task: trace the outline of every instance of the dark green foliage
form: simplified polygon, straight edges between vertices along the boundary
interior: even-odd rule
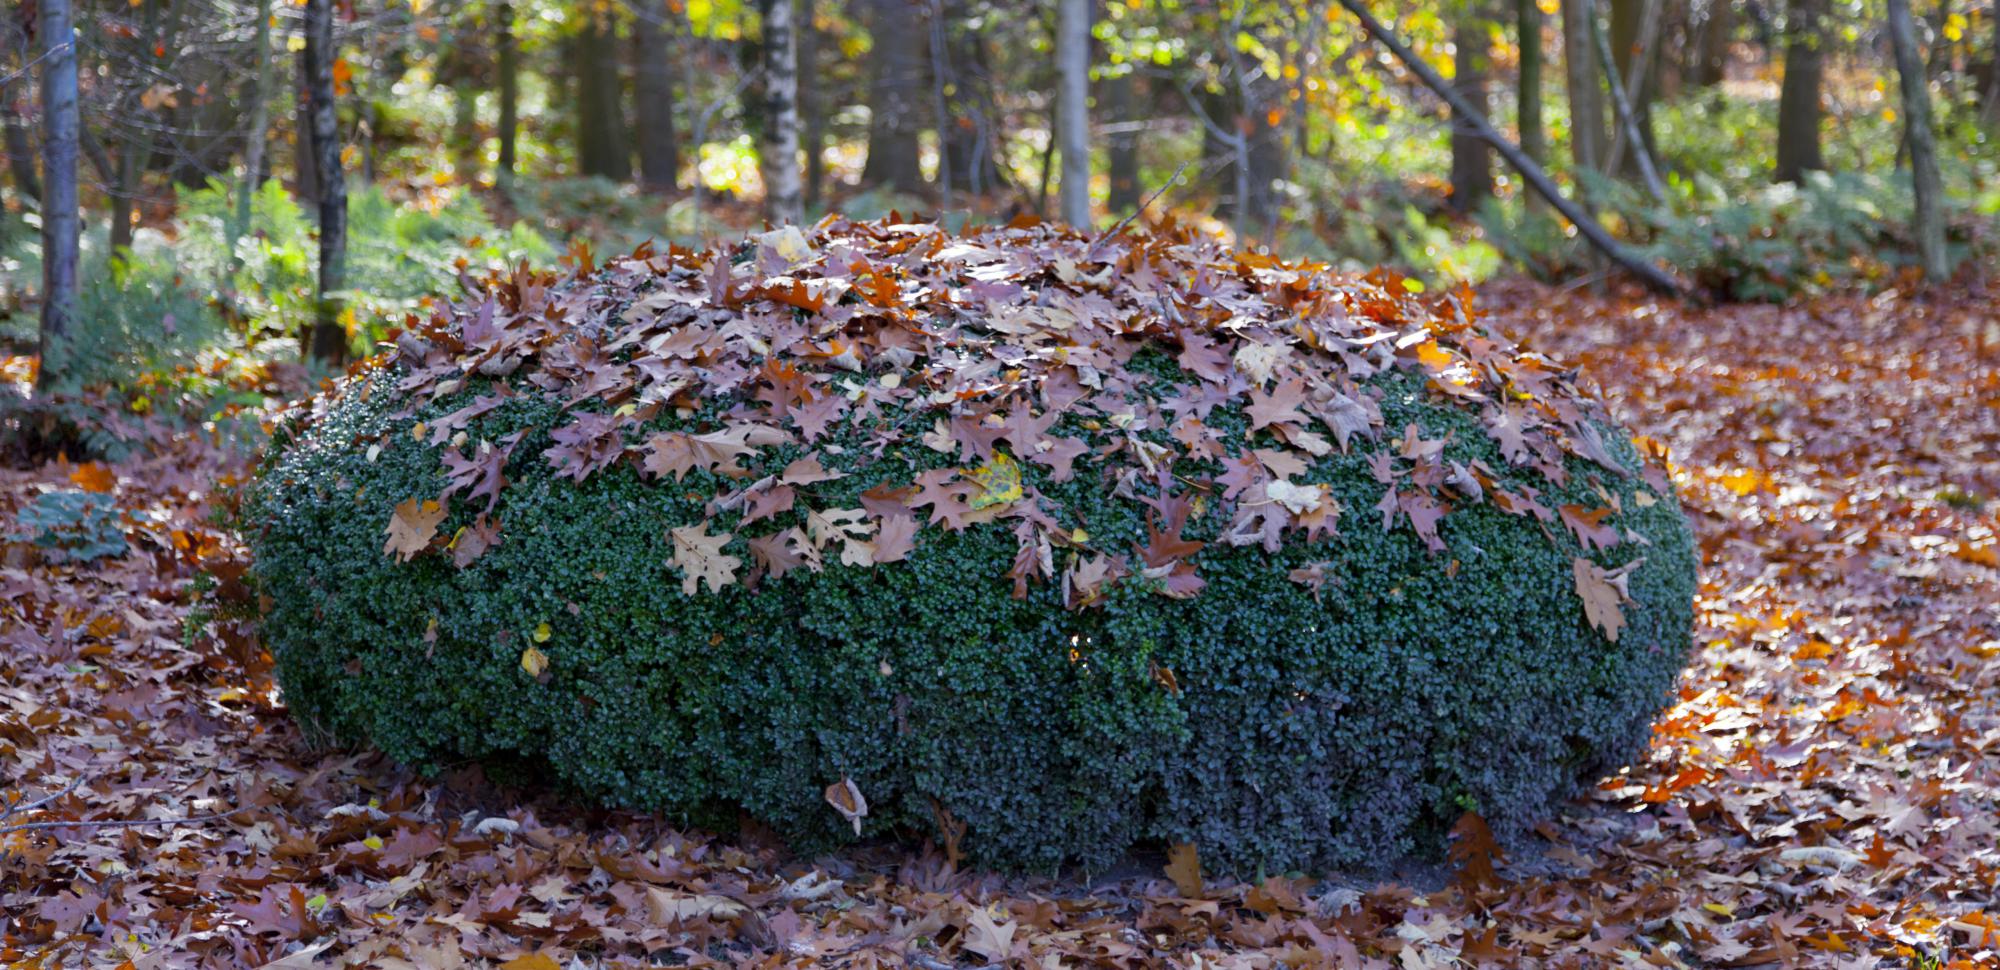
[[[264,630],[295,714],[329,736],[367,741],[421,768],[469,760],[526,767],[596,801],[661,810],[677,822],[726,822],[739,805],[807,849],[852,837],[821,791],[850,776],[869,800],[868,834],[933,835],[939,807],[970,826],[967,846],[981,862],[1002,867],[1104,866],[1137,841],[1195,842],[1211,867],[1248,872],[1362,863],[1438,849],[1451,820],[1473,807],[1503,832],[1518,831],[1552,800],[1637,754],[1686,657],[1694,576],[1692,539],[1674,498],[1574,459],[1567,491],[1542,497],[1552,507],[1609,490],[1626,510],[1611,521],[1641,537],[1595,558],[1612,567],[1642,554],[1617,644],[1588,627],[1569,572],[1578,548],[1566,531],[1480,503],[1450,513],[1442,527],[1452,553],[1430,555],[1406,525],[1384,532],[1362,444],[1324,460],[1301,480],[1330,482],[1344,507],[1339,538],[1271,553],[1212,542],[1195,559],[1209,588],[1194,599],[1170,600],[1135,578],[1114,585],[1101,607],[1070,613],[1051,583],[1015,600],[1005,577],[1016,542],[999,524],[920,532],[910,561],[868,568],[839,566],[689,598],[668,561],[667,529],[704,520],[703,503],[727,482],[698,470],[681,483],[647,480],[627,461],[578,484],[555,476],[540,455],[561,412],[527,394],[473,424],[472,441],[529,426],[498,509],[505,540],[462,571],[436,553],[399,564],[381,550],[391,505],[442,490],[436,450],[412,440],[410,424],[469,402],[475,387],[400,418],[388,379],[347,395],[296,440],[281,438],[246,506],[257,579],[272,605]],[[1416,422],[1428,437],[1453,436],[1446,456],[1506,467],[1472,415],[1422,397],[1416,381],[1394,373],[1374,380],[1390,429]],[[1082,463],[1075,481],[1053,485],[1031,464],[1027,476],[1108,550],[1145,541],[1134,503],[1110,500],[1098,468]],[[803,489],[802,506],[853,506],[860,491],[948,461],[911,447],[869,459],[856,448],[826,462],[852,474]],[[542,622],[550,671],[540,683],[518,661]],[[1319,562],[1329,582],[1317,596],[1286,574]],[[803,452],[788,446],[760,456],[754,471],[769,474]],[[1621,434],[1607,433],[1617,459],[1638,469],[1638,456]],[[479,504],[459,502],[440,534],[469,523]],[[1190,538],[1214,539],[1213,514],[1190,523]]]
[[[67,489],[42,493],[17,513],[16,530],[9,538],[33,543],[49,551],[55,558],[81,562],[123,555],[128,549],[119,512],[109,496],[82,490]]]

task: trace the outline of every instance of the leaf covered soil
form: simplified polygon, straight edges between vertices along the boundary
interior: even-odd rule
[[[1447,885],[1277,875],[1242,883],[1203,873],[1199,852],[1176,847],[1157,868],[1113,880],[1000,878],[953,866],[946,853],[876,848],[800,858],[752,828],[718,834],[493,792],[465,772],[429,783],[369,753],[312,749],[280,703],[266,658],[246,625],[194,614],[210,582],[239,583],[246,553],[210,520],[216,482],[245,470],[198,433],[168,439],[114,467],[54,464],[6,474],[0,503],[10,520],[47,490],[94,489],[120,508],[130,552],[84,564],[16,539],[0,572],[0,745],[10,812],[0,836],[0,956],[47,965],[217,966],[636,966],[654,963],[883,966],[1076,965],[1499,966],[1846,966],[1994,964],[2000,764],[2000,618],[1993,495],[2000,494],[2000,346],[1987,293],[1830,299],[1803,307],[1700,310],[1519,286],[1486,292],[1489,319],[1601,382],[1617,416],[1675,455],[1674,483],[1695,519],[1702,562],[1696,657],[1645,753],[1505,852],[1473,813],[1457,822]],[[1608,603],[1609,571],[1574,576],[1580,596]],[[427,512],[419,501],[406,521],[420,535]]]

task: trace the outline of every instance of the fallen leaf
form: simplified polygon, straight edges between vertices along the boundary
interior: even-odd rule
[[[1204,890],[1203,874],[1196,846],[1190,843],[1179,843],[1171,846],[1168,853],[1169,861],[1164,871],[1183,897],[1191,899],[1203,898]]]
[[[411,498],[397,505],[385,530],[388,536],[384,551],[406,562],[426,549],[436,536],[440,524],[447,514],[449,504],[433,499],[422,500]]]
[[[862,821],[868,814],[868,805],[857,785],[849,778],[844,777],[841,781],[828,786],[824,792],[825,801],[851,824],[857,837],[862,833]]]
[[[723,546],[733,537],[730,533],[708,536],[706,523],[671,529],[670,534],[673,549],[672,562],[683,574],[682,590],[685,595],[696,595],[701,582],[707,582],[711,593],[735,583],[735,574],[742,563],[741,558],[722,553]]]

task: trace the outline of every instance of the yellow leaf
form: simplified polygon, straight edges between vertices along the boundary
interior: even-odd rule
[[[1005,452],[996,452],[990,460],[975,468],[965,472],[966,477],[981,487],[982,492],[970,501],[971,508],[975,510],[1007,504],[1022,498],[1023,492],[1020,466]]]
[[[371,835],[363,839],[363,844],[368,848],[375,851],[380,851],[384,846],[384,842],[379,836]]]
[[[552,631],[548,622],[544,621],[539,624],[534,632],[533,637],[536,644],[546,643],[551,639]]]
[[[536,648],[531,646],[525,649],[521,656],[520,667],[532,677],[539,678],[547,668],[549,661],[547,656]]]
[[[1703,908],[1725,918],[1733,918],[1734,911],[1733,907],[1725,904],[1711,902],[1703,904]]]
[[[560,965],[552,958],[544,953],[534,953],[523,955],[507,962],[500,964],[498,970],[561,970]]]

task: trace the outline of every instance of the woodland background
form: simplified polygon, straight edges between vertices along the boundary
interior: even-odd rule
[[[1373,11],[1415,59],[1394,56],[1343,2],[665,0],[20,0],[0,14],[0,674],[0,960],[38,966],[814,966],[1952,966],[2000,966],[2000,517],[2000,328],[1990,276],[2000,198],[2000,20],[1989,0],[1528,0],[1378,4]],[[221,516],[278,410],[470,276],[521,262],[578,266],[651,237],[689,244],[835,210],[963,225],[1033,215],[1109,228],[1170,220],[1285,256],[1323,259],[1446,301],[1472,281],[1484,324],[1577,366],[1626,425],[1664,444],[1703,556],[1692,663],[1644,758],[1557,811],[1525,847],[1461,838],[1443,864],[1390,873],[1205,875],[1191,852],[1110,872],[1016,879],[962,870],[946,845],[797,858],[756,829],[710,834],[492,786],[472,772],[424,780],[368,751],[313,748],[290,721],[253,623],[216,614],[216,591],[243,577],[246,553]],[[1652,285],[1651,292],[1533,194],[1411,64],[1422,65],[1531,159]]]
[[[1389,266],[1435,282],[1520,274],[1548,280],[1600,280],[1607,265],[1455,111],[1334,2],[1015,3],[1010,0],[618,0],[611,2],[112,0],[25,0],[0,25],[7,176],[0,219],[0,340],[32,341],[42,304],[65,303],[75,278],[78,353],[60,370],[75,387],[184,370],[208,350],[255,351],[274,337],[304,337],[324,363],[347,358],[467,267],[553,259],[575,244],[622,250],[647,237],[687,242],[761,221],[924,212],[952,223],[1030,213],[1107,226],[1159,193],[1146,218],[1195,220],[1246,245],[1356,267]],[[1635,0],[1399,3],[1387,27],[1623,242],[1703,296],[1758,301],[1889,284],[1913,264],[1939,276],[1988,248],[1999,204],[2000,23],[1978,2]],[[1900,87],[1892,25],[1908,20],[1915,87]],[[1924,207],[1916,190],[1934,168],[1942,182]],[[1911,130],[1930,132],[1913,160]]]

